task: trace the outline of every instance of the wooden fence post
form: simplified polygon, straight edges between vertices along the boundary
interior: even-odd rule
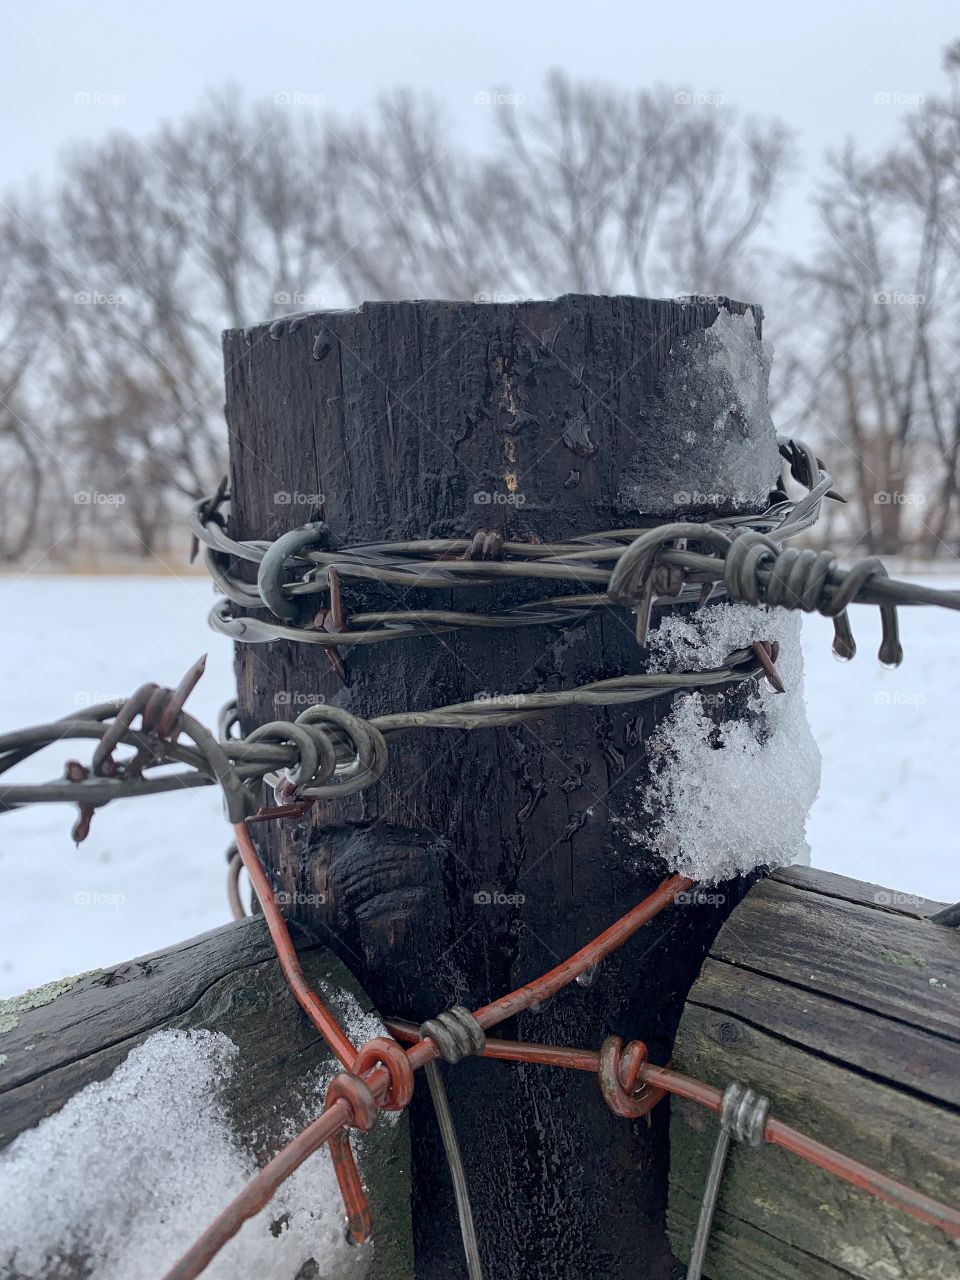
[[[227,332],[224,341],[233,502],[229,532],[239,538],[270,538],[322,516],[340,546],[387,540],[473,536],[481,528],[515,539],[550,541],[690,511],[705,515],[762,509],[780,468],[759,345],[760,311],[723,300],[673,301],[571,296],[552,301],[494,305],[441,302],[376,303]],[[638,710],[574,708],[513,729],[417,732],[396,742],[382,783],[348,800],[318,805],[310,821],[256,830],[259,847],[276,885],[292,895],[292,912],[350,965],[383,1014],[423,1020],[455,1002],[476,1006],[550,968],[637,902],[662,878],[664,867],[651,853],[638,868],[617,818],[646,775],[644,736],[671,703],[659,698]],[[667,1276],[678,1275],[664,1233],[667,1109],[632,1124],[605,1108],[595,1077],[470,1060],[445,1071],[488,1278]],[[611,609],[567,628],[473,629],[349,650],[344,686],[321,650],[282,642],[236,650],[243,731],[322,699],[364,716],[582,683],[644,668],[629,614]],[[597,1048],[610,1032],[646,1040],[656,1061],[666,1061],[684,999],[711,940],[744,887],[727,885],[725,905],[676,906],[645,929],[594,977],[503,1028],[504,1035]],[[426,1091],[420,1086],[411,1112],[417,1276],[461,1277],[463,1265],[450,1180]],[[350,583],[345,607],[490,609],[491,592],[425,593]],[[497,606],[537,597],[528,582],[496,591]]]

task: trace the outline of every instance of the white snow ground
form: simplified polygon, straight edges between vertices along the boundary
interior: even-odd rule
[[[905,659],[899,671],[883,671],[876,661],[880,623],[875,609],[855,606],[852,613],[859,653],[850,665],[832,659],[830,622],[805,617],[802,634],[808,714],[823,757],[822,786],[806,829],[814,865],[913,894],[949,901],[960,899],[957,750],[960,739],[960,617],[930,608],[900,610]],[[0,998],[69,974],[133,958],[227,921],[223,855],[230,836],[213,788],[112,805],[96,814],[88,840],[76,850],[69,836],[76,809],[52,804],[0,815]],[[231,645],[205,627],[213,591],[205,578],[43,577],[0,578],[4,624],[0,630],[0,730],[17,728],[131,692],[147,679],[173,685],[201,652],[209,653],[207,670],[188,706],[208,725],[232,690]],[[17,768],[16,778],[58,777],[66,753],[58,747]],[[86,761],[90,745],[74,742],[68,752]],[[933,584],[960,588],[960,577],[937,576]]]

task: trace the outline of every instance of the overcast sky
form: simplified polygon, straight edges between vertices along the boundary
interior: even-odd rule
[[[665,83],[719,95],[750,113],[779,116],[798,132],[805,166],[784,191],[783,236],[807,235],[813,222],[802,210],[810,178],[824,150],[852,136],[871,148],[893,140],[912,101],[945,88],[941,50],[960,34],[960,8],[947,0],[809,0],[802,4],[764,0],[690,0],[674,5],[608,0],[516,0],[324,3],[303,0],[221,4],[208,0],[168,0],[164,3],[0,0],[4,32],[0,48],[0,85],[6,124],[0,167],[0,187],[54,171],[59,150],[75,138],[95,138],[116,127],[138,134],[195,106],[206,89],[234,81],[252,97],[289,94],[300,111],[362,112],[381,91],[400,85],[432,90],[446,106],[450,137],[479,147],[490,130],[490,108],[475,102],[476,95],[502,88],[536,104],[545,73],[552,67],[626,87]]]

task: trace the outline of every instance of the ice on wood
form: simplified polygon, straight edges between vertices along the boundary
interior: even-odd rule
[[[0,1203],[4,1204],[0,1274],[33,1280],[59,1273],[57,1259],[85,1260],[92,1280],[158,1280],[256,1172],[256,1163],[233,1129],[222,1094],[233,1073],[244,1071],[236,1047],[224,1034],[202,1031],[160,1031],[133,1050],[108,1080],[89,1085],[34,1129],[20,1135],[0,1157]],[[308,1159],[257,1217],[249,1221],[204,1273],[205,1280],[233,1280],[240,1275],[289,1280],[312,1258],[320,1269],[310,1275],[348,1280],[365,1274],[372,1246],[354,1249],[345,1242],[343,1208],[326,1147]],[[290,1133],[320,1113],[326,1078],[306,1080],[298,1104],[304,1113],[289,1117]]]
[[[740,603],[722,603],[686,617],[668,616],[649,636],[653,669],[694,671],[720,667],[729,653],[760,639],[781,643],[777,665],[786,693],[778,694],[763,680],[751,698],[752,719],[718,723],[710,714],[710,700],[728,697],[723,687],[677,696],[672,710],[648,741],[652,775],[639,801],[646,825],[652,822],[655,844],[673,869],[707,884],[763,866],[785,865],[810,858],[805,834],[806,818],[820,787],[820,755],[807,720],[803,691],[803,670],[799,615],[782,609],[758,608]],[[628,833],[632,843],[642,843],[636,830]],[[642,842],[650,842],[649,827]]]
[[[721,309],[714,323],[707,330],[697,330],[675,338],[644,416],[646,438],[658,441],[654,456],[639,450],[626,465],[618,496],[621,509],[663,515],[721,509],[762,509],[780,470],[775,428],[766,402],[772,348],[757,338],[753,314],[736,315]]]

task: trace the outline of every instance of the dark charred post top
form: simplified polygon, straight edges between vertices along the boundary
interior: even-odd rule
[[[508,540],[551,541],[616,527],[636,527],[684,511],[709,515],[762,507],[779,471],[759,345],[760,311],[737,303],[570,296],[553,301],[500,305],[433,302],[367,303],[358,310],[312,314],[225,334],[226,406],[231,442],[234,537],[272,537],[322,515],[337,545],[498,532]],[[643,709],[574,709],[511,729],[415,732],[395,742],[383,783],[349,800],[318,806],[311,821],[257,832],[258,843],[278,886],[297,895],[292,913],[340,953],[384,1013],[423,1020],[457,1001],[475,1007],[550,968],[635,904],[664,876],[663,863],[628,846],[619,818],[645,777],[644,735],[671,704],[656,700]],[[676,1274],[663,1231],[668,1141],[665,1109],[634,1125],[609,1113],[591,1076],[469,1060],[446,1072],[487,1276],[536,1278]],[[345,688],[320,650],[281,642],[237,649],[242,728],[299,711],[319,697],[366,717],[521,691],[550,690],[644,669],[630,615],[613,608],[567,628],[472,629],[354,649],[345,655]],[[607,1034],[644,1038],[656,1060],[666,1061],[684,998],[715,932],[741,890],[730,885],[725,906],[675,907],[643,931],[595,975],[503,1029],[508,1036],[597,1048]],[[419,1275],[433,1278],[464,1274],[451,1187],[429,1101],[421,1087],[412,1112],[415,1238]],[[491,592],[424,593],[349,584],[346,608],[490,608]],[[498,606],[551,593],[526,583],[496,590]]]

